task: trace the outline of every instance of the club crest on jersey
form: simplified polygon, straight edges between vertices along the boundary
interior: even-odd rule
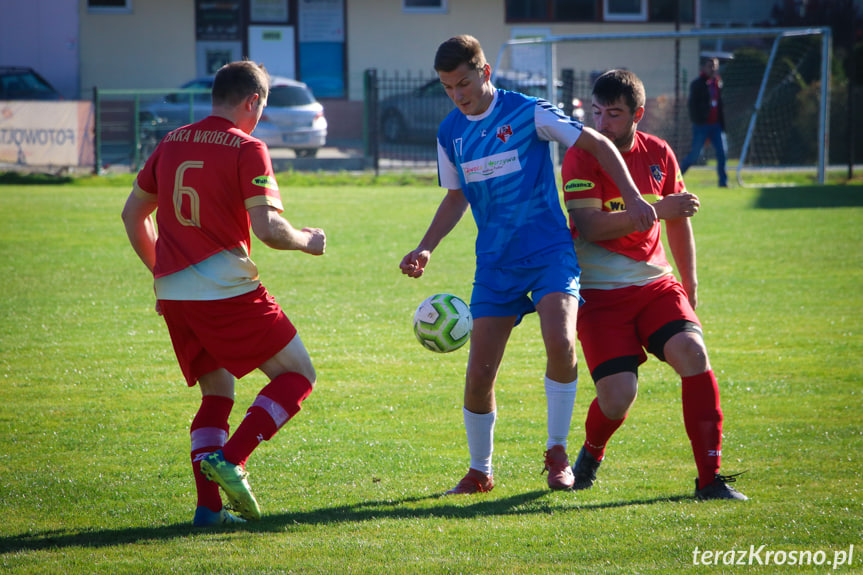
[[[509,137],[513,135],[513,131],[512,130],[511,125],[505,125],[497,128],[497,132],[496,137],[505,143]]]
[[[659,183],[661,183],[663,178],[663,174],[660,169],[659,165],[650,165],[649,167],[651,174],[655,180]]]

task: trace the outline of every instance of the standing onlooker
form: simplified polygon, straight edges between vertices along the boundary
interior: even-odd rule
[[[718,59],[714,57],[703,58],[700,76],[691,83],[688,104],[690,118],[693,124],[692,146],[690,152],[680,163],[681,173],[685,174],[689,167],[697,162],[706,141],[710,141],[716,154],[719,187],[727,187],[726,160],[727,147],[722,96],[722,81],[718,73]]]

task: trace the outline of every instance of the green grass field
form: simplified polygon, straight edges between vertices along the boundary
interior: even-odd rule
[[[319,258],[253,246],[263,281],[295,322],[317,366],[319,382],[299,415],[249,459],[250,480],[265,514],[261,522],[235,529],[193,530],[194,488],[190,475],[188,426],[198,406],[199,392],[185,387],[162,320],[154,313],[151,279],[128,245],[119,215],[131,180],[0,185],[0,569],[5,573],[491,573],[863,573],[863,186],[845,186],[718,190],[710,173],[693,171],[687,182],[703,201],[694,223],[698,243],[701,319],[722,394],[725,425],[723,472],[748,471],[736,485],[752,499],[746,503],[693,501],[694,464],[682,422],[679,381],[668,367],[652,359],[642,368],[640,396],[626,423],[614,437],[596,487],[587,492],[550,492],[541,473],[545,441],[544,356],[535,313],[516,329],[505,357],[498,386],[494,492],[474,497],[440,498],[466,471],[468,461],[461,406],[466,348],[445,356],[426,351],[415,341],[409,325],[415,308],[424,297],[443,290],[469,298],[473,268],[473,225],[469,217],[442,243],[422,280],[403,278],[397,264],[421,237],[442,195],[427,181],[371,182],[344,175],[310,187],[303,177],[280,176],[287,217],[296,225],[322,226],[328,233],[328,254]],[[582,372],[570,443],[572,456],[583,439],[583,419],[595,393],[588,373]],[[256,373],[240,381],[231,425],[234,429],[265,379]],[[704,565],[704,549],[722,552],[719,565]],[[731,551],[748,563],[747,567],[724,565]]]

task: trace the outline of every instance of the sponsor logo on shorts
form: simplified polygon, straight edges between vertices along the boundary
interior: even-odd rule
[[[267,175],[259,176],[253,179],[253,184],[257,186],[263,187],[272,190],[277,191],[279,190],[277,182],[274,177]]]

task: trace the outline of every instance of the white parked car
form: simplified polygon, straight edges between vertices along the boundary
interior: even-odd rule
[[[319,149],[325,145],[327,133],[327,124],[322,104],[318,102],[306,84],[289,78],[272,76],[267,106],[253,135],[272,148],[292,148],[298,157],[314,157]],[[142,130],[151,130],[150,138],[157,141],[168,132],[181,126],[204,118],[211,113],[211,102],[212,76],[193,80],[183,85],[179,91],[169,94],[160,102],[144,107],[141,114]]]

